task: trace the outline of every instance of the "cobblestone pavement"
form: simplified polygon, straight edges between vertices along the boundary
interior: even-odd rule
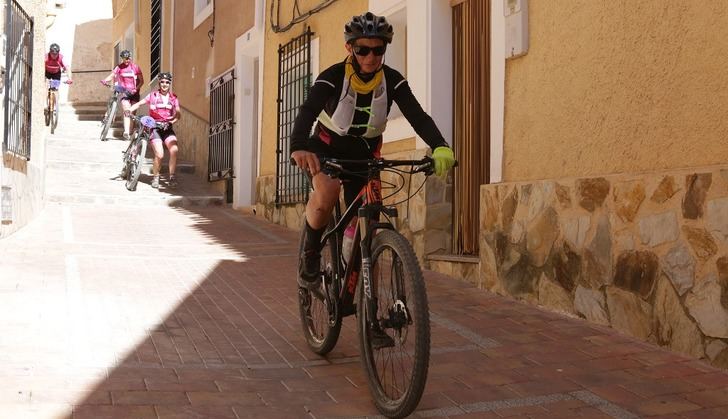
[[[109,191],[99,191],[109,202],[95,198],[83,201],[64,198],[62,177],[74,171],[65,166],[63,173],[48,173],[58,199],[49,203],[35,221],[0,243],[0,418],[126,418],[297,418],[376,417],[358,357],[353,318],[347,318],[338,345],[326,359],[312,354],[305,345],[298,316],[294,281],[297,233],[218,205],[134,205],[133,192],[113,200]],[[728,373],[600,327],[491,294],[445,276],[426,271],[432,323],[432,357],[424,397],[413,417],[492,418],[509,417],[552,418],[728,418]],[[124,190],[119,183],[107,182],[108,188]],[[94,141],[92,147],[114,147]],[[205,195],[205,182],[195,186]]]

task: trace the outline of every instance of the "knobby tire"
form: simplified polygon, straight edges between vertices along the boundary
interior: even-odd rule
[[[118,103],[114,98],[107,104],[107,111],[103,121],[102,131],[100,137],[101,141],[105,141],[107,137],[108,132],[115,118],[117,109]]]
[[[49,111],[51,122],[50,126],[51,130],[51,134],[54,134],[58,124],[59,114],[59,107],[57,94],[54,93],[54,105],[53,109]]]
[[[126,183],[126,188],[130,191],[135,191],[137,187],[143,164],[145,158],[146,148],[147,147],[146,134],[138,135],[134,141],[134,145],[131,151],[132,155],[130,158],[130,167]]]
[[[335,347],[341,331],[342,319],[335,306],[340,284],[337,282],[341,276],[339,258],[341,248],[338,239],[338,235],[332,234],[324,244],[321,253],[321,269],[324,273],[325,286],[321,288],[321,292],[317,293],[298,287],[298,296],[299,312],[305,339],[311,351],[319,355],[324,355],[328,353]],[[302,228],[298,254],[302,256],[305,240],[305,228]],[[333,305],[329,306],[323,292],[329,292]],[[329,229],[335,224],[331,223]]]
[[[363,279],[359,285],[358,328],[362,364],[367,376],[368,384],[376,406],[385,417],[402,418],[412,413],[419,403],[424,390],[429,365],[430,347],[430,329],[428,305],[423,275],[411,245],[401,234],[391,230],[382,230],[373,238],[371,267],[372,293],[378,300],[377,321],[385,326],[381,327],[394,341],[394,347],[373,348],[370,341],[369,318],[366,295],[363,291]],[[392,326],[394,318],[406,318],[410,320],[399,322],[400,326]],[[395,310],[397,301],[403,302],[407,310]],[[399,317],[392,312],[407,314]],[[393,377],[400,372],[403,377]],[[389,325],[381,319],[388,319]]]

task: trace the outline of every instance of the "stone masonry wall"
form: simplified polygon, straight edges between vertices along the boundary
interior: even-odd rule
[[[481,265],[480,286],[503,295],[508,295],[611,327],[639,338],[697,358],[703,358],[718,366],[728,369],[728,166],[711,167],[656,173],[485,185],[481,186]]]

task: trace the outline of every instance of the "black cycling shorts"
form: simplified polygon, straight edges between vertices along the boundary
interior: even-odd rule
[[[123,100],[127,100],[131,103],[129,104],[134,104],[140,101],[140,96],[139,92],[132,94],[128,91],[124,91],[121,96],[122,101]]]
[[[166,129],[154,129],[152,133],[151,139],[161,139],[163,143],[164,142],[165,142],[167,138],[171,136],[175,136],[176,137],[175,131],[171,128],[171,124],[170,127]]]
[[[61,72],[55,73],[49,73],[47,70],[45,73],[45,77],[46,79],[61,80]]]
[[[307,150],[319,156],[325,157],[356,160],[357,159],[369,159],[374,158],[373,153],[367,151],[363,148],[354,147],[350,147],[346,149],[339,149],[327,144],[318,137],[311,137],[307,143]],[[357,196],[361,190],[367,183],[366,174],[365,172],[362,178],[347,178],[341,179],[344,189],[344,199],[347,206],[351,204]],[[362,140],[357,138],[352,140]]]

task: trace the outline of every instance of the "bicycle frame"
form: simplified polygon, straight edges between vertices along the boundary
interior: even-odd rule
[[[325,243],[330,236],[336,234],[342,237],[344,230],[355,216],[358,216],[351,255],[346,263],[346,268],[343,278],[333,278],[342,285],[337,296],[339,303],[339,310],[343,318],[356,313],[354,300],[360,273],[363,281],[363,290],[365,294],[370,312],[377,312],[376,301],[372,298],[371,261],[371,245],[375,232],[382,229],[396,230],[391,223],[378,221],[381,212],[391,217],[397,217],[398,213],[396,208],[384,205],[381,190],[381,182],[379,174],[383,169],[371,162],[367,169],[367,182],[350,205],[346,209],[342,216],[339,204],[335,205],[335,215],[336,225],[322,236],[321,242]],[[430,157],[417,161],[387,161],[393,166],[400,164],[426,165],[431,161]],[[348,161],[331,159],[324,161],[338,169],[343,173],[347,173],[336,162],[344,163]],[[341,260],[339,260],[337,272],[342,272]],[[326,295],[327,300],[330,304],[330,296]]]

